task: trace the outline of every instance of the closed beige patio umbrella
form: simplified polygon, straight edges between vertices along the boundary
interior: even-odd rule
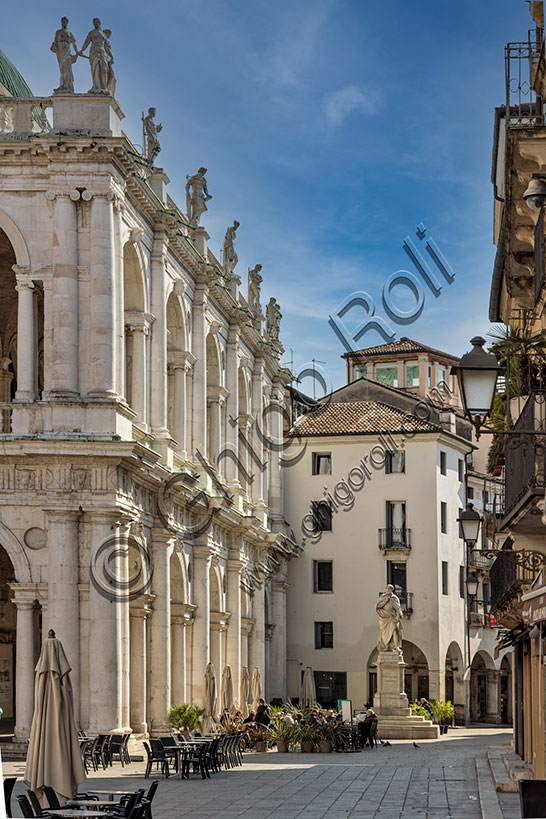
[[[234,703],[233,688],[233,682],[231,668],[228,664],[223,669],[222,680],[221,702],[222,712],[227,708],[230,712],[233,708]]]
[[[300,704],[306,707],[311,707],[316,701],[316,688],[313,670],[311,667],[307,667],[303,675],[302,684],[300,694]]]
[[[79,786],[86,778],[80,751],[74,716],[73,694],[69,674],[71,669],[61,643],[55,636],[55,632],[50,630],[42,648],[36,668],[34,712],[32,722],[24,781],[39,797],[43,805],[47,804],[42,791],[43,786],[49,786],[53,788],[62,804],[74,796]]]
[[[252,674],[251,688],[252,708],[255,712],[258,706],[258,701],[262,696],[262,686],[261,673],[259,667],[254,667]]]
[[[204,699],[203,708],[204,706],[204,714],[202,726],[203,733],[210,733],[213,727],[213,719],[216,714],[217,703],[216,682],[216,676],[213,664],[209,663],[206,668],[204,678],[205,682]]]
[[[249,712],[248,707],[248,703],[250,684],[249,672],[247,667],[243,666],[241,669],[240,692],[240,709],[245,719],[248,715]]]

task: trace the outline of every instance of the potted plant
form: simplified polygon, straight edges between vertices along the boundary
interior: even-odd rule
[[[204,709],[192,704],[186,703],[179,705],[171,705],[169,712],[169,719],[174,729],[187,734],[187,732],[199,729],[201,725],[201,719],[204,713]]]
[[[331,753],[336,743],[336,738],[339,736],[340,732],[339,726],[335,720],[328,720],[319,726],[320,739],[319,742],[319,748],[321,753]]]
[[[319,742],[320,734],[319,728],[316,724],[310,723],[304,723],[298,727],[298,739],[301,745],[301,749],[303,753],[313,753],[315,746]]]
[[[454,708],[451,701],[440,701],[435,699],[431,704],[432,706],[432,713],[437,723],[440,727],[440,733],[447,733],[449,724],[452,722],[454,715]]]
[[[295,732],[294,726],[286,723],[281,719],[272,723],[269,728],[269,736],[272,744],[276,744],[277,750],[279,752],[284,753],[288,752],[291,745],[293,744]]]
[[[257,724],[248,728],[246,733],[250,745],[253,746],[256,752],[261,753],[267,751],[267,744],[268,730],[266,726]]]

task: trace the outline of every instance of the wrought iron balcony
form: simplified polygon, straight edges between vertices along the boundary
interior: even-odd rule
[[[486,553],[479,549],[473,549],[468,552],[468,564],[470,569],[477,569],[486,570],[490,569],[493,563],[493,559],[490,555],[490,551]]]
[[[505,517],[502,525],[507,525],[508,519],[528,501],[533,499],[535,495],[543,495],[545,486],[545,447],[546,439],[545,416],[545,395],[542,391],[528,396],[522,411],[514,427],[516,431],[522,433],[507,441],[505,452]],[[545,436],[530,435],[526,437],[525,432],[534,432],[545,429]]]
[[[510,629],[515,627],[521,622],[521,595],[529,589],[538,572],[546,567],[546,556],[540,552],[529,550],[512,550],[511,545],[511,540],[508,538],[507,545],[497,552],[496,557],[490,571],[491,597],[491,611],[498,623]]]
[[[378,529],[379,539],[379,548],[385,550],[391,549],[396,550],[407,550],[411,549],[411,530],[406,528],[390,527],[392,528]]]

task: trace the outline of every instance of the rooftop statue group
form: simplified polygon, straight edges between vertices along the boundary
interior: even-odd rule
[[[56,31],[50,49],[57,57],[60,75],[60,83],[54,94],[74,94],[73,64],[81,57],[89,60],[92,80],[92,86],[88,94],[106,94],[114,96],[116,80],[113,68],[114,60],[110,44],[111,30],[101,28],[100,18],[93,18],[93,28],[87,35],[82,47],[78,50],[75,38],[68,27],[69,19],[65,15],[61,19],[61,28]],[[195,174],[188,176],[185,188],[188,223],[194,229],[199,228],[201,216],[207,211],[207,202],[212,198],[208,191],[206,177],[207,169],[201,166]],[[146,116],[142,113],[144,155],[150,168],[154,169],[154,163],[161,149],[158,136],[163,126],[155,122],[156,108],[150,107]],[[233,279],[238,257],[235,248],[236,231],[241,224],[236,220],[226,230],[222,251],[222,261],[228,278]],[[257,317],[262,316],[260,303],[261,265],[256,265],[249,273],[249,307]],[[274,342],[279,340],[281,313],[275,298],[271,298],[266,307],[266,323],[267,333]],[[83,53],[89,46],[89,54]]]
[[[116,80],[113,68],[114,61],[109,40],[111,33],[110,29],[101,30],[101,20],[96,17],[93,21],[93,28],[88,34],[80,50],[78,50],[74,36],[68,29],[69,20],[64,16],[61,20],[61,28],[56,31],[50,50],[56,54],[59,66],[60,76],[60,84],[54,93],[74,93],[74,80],[72,67],[79,57],[89,59],[92,79],[92,86],[88,93],[114,95],[115,91]],[[84,54],[85,48],[90,47],[88,55]]]

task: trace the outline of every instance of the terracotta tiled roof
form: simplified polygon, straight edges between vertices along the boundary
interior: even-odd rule
[[[415,352],[424,352],[443,357],[455,361],[459,361],[458,357],[453,355],[436,349],[410,339],[406,337],[403,337],[396,341],[381,345],[343,354],[342,358],[365,358],[380,355],[394,355],[402,353]]]
[[[293,429],[300,435],[368,434],[386,432],[421,431],[438,431],[438,427],[426,421],[420,420],[413,415],[379,402],[371,401],[356,401],[343,403],[329,403],[305,415],[297,421]]]

